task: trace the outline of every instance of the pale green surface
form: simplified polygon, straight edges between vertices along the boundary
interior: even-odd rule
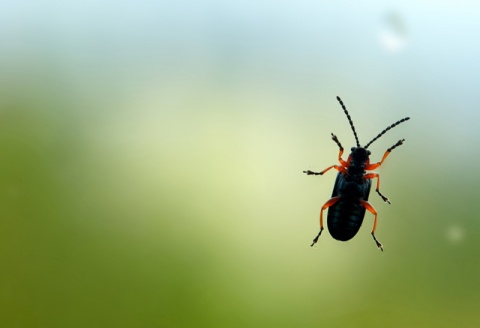
[[[295,1],[288,5],[270,1],[217,2],[82,2],[65,4],[4,1],[0,18],[0,326],[8,327],[479,327],[480,292],[478,176],[480,53],[480,6],[470,2],[373,2],[346,8],[338,2]],[[337,147],[329,138],[334,131],[347,150],[355,143],[347,122],[336,100],[341,95],[351,114],[363,145],[392,122],[408,115],[413,119],[391,131],[370,147],[373,160],[379,160],[385,150],[402,137],[407,142],[393,152],[381,169],[383,193],[393,201],[386,205],[372,192],[371,201],[379,213],[378,239],[386,246],[384,254],[377,250],[370,234],[372,219],[369,213],[359,234],[347,244],[333,240],[326,231],[315,248],[308,247],[318,230],[318,210],[331,194],[335,172],[316,178],[301,174],[304,169],[320,170],[336,162]]]

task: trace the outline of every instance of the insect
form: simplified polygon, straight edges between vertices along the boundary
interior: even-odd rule
[[[347,241],[353,238],[357,233],[363,221],[366,209],[374,215],[374,221],[371,234],[378,248],[383,251],[383,246],[376,238],[375,233],[377,222],[377,212],[374,208],[368,201],[369,194],[371,189],[372,179],[377,179],[376,187],[376,191],[385,203],[391,204],[389,199],[380,192],[380,177],[378,173],[374,172],[366,172],[376,169],[381,166],[392,150],[403,144],[405,139],[400,140],[385,152],[381,161],[373,164],[370,163],[369,157],[371,153],[367,148],[388,131],[398,125],[410,119],[406,117],[390,125],[363,147],[361,147],[351,118],[345,106],[340,97],[336,97],[346,115],[354,135],[356,142],[356,147],[351,147],[351,152],[346,161],[341,158],[344,150],[338,138],[332,133],[332,139],[338,146],[340,150],[338,157],[339,165],[333,165],[320,172],[315,172],[308,170],[302,172],[308,175],[321,175],[333,168],[338,171],[331,198],[322,206],[320,213],[320,231],[313,240],[311,247],[317,242],[323,230],[323,211],[328,208],[327,224],[330,234],[334,239],[342,241]]]

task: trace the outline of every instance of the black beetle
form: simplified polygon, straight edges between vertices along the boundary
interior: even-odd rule
[[[323,230],[323,211],[328,208],[327,224],[330,234],[334,239],[342,241],[348,241],[356,235],[363,221],[366,209],[374,215],[374,219],[373,228],[371,233],[378,248],[383,251],[383,245],[375,238],[375,233],[377,222],[377,212],[368,201],[371,185],[371,179],[377,178],[376,191],[384,201],[390,204],[389,199],[382,194],[379,189],[380,185],[380,178],[378,173],[372,172],[366,173],[381,166],[384,161],[393,149],[403,144],[405,139],[400,140],[385,152],[381,161],[377,163],[371,164],[369,158],[370,152],[367,148],[375,141],[392,128],[410,119],[409,117],[404,118],[394,123],[385,129],[367,144],[363,147],[361,147],[351,118],[347,110],[340,97],[336,97],[342,107],[347,117],[353,132],[358,147],[351,147],[351,153],[346,162],[341,158],[344,150],[337,137],[332,132],[332,140],[337,144],[340,149],[338,159],[341,165],[333,165],[320,172],[302,171],[308,175],[322,175],[327,171],[333,168],[339,171],[337,175],[331,199],[326,202],[322,207],[320,213],[320,231],[314,239],[311,247],[317,242]]]

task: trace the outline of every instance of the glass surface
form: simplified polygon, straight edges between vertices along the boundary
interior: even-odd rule
[[[368,1],[358,5],[345,1],[231,1],[204,1],[37,1],[3,1],[0,24],[0,322],[6,327],[480,327],[480,261],[480,218],[476,209],[479,159],[480,5],[472,1]],[[336,174],[333,170],[322,176],[306,176],[302,170],[319,171],[337,162],[338,148],[330,138],[333,131],[348,152],[355,139],[335,96],[341,96],[352,117],[361,143],[365,144],[390,124],[408,115],[412,119],[390,131],[370,146],[372,162],[380,160],[385,150],[405,138],[379,169],[382,191],[393,203],[388,205],[372,190],[369,200],[378,212],[377,238],[385,245],[383,254],[371,239],[372,216],[368,211],[358,235],[348,242],[335,241],[325,229],[316,246],[309,247],[318,230],[319,209],[330,198]]]

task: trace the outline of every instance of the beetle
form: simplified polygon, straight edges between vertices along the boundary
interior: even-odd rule
[[[406,117],[390,125],[363,147],[360,146],[357,134],[351,118],[341,98],[336,96],[348,120],[356,141],[356,147],[351,147],[351,152],[346,161],[341,158],[344,150],[338,138],[332,133],[332,139],[338,146],[340,150],[338,157],[339,165],[332,165],[320,172],[315,172],[308,170],[302,172],[308,175],[321,175],[333,168],[338,171],[331,198],[322,206],[320,213],[320,231],[313,240],[311,247],[317,242],[323,230],[323,211],[328,208],[327,222],[328,230],[333,238],[340,241],[347,241],[353,238],[357,234],[365,216],[366,209],[374,215],[374,221],[371,234],[378,248],[383,251],[383,246],[376,238],[375,233],[377,222],[377,212],[374,208],[368,201],[372,180],[376,178],[376,191],[385,203],[391,204],[390,200],[380,192],[380,177],[378,173],[374,172],[366,172],[376,169],[381,166],[390,153],[396,148],[404,143],[405,139],[400,140],[385,152],[380,162],[371,164],[369,157],[371,153],[367,148],[388,131],[398,125],[410,119]]]

